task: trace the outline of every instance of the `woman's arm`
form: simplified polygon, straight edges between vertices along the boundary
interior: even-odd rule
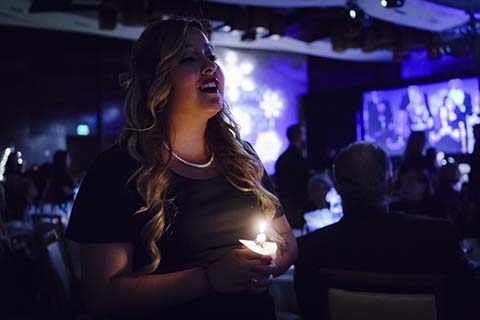
[[[276,266],[273,276],[278,276],[284,273],[293,263],[297,257],[297,244],[296,239],[287,220],[284,215],[280,217],[272,220],[272,226],[275,231],[284,239],[286,243],[285,248],[278,248],[276,258],[273,262]]]
[[[132,275],[133,246],[129,243],[106,243],[104,244],[81,244],[81,253],[82,281],[85,301],[88,309],[95,314],[115,313],[146,312],[157,310],[162,306],[168,306],[207,294],[208,286],[202,267],[163,275],[152,275],[136,276]]]
[[[129,243],[107,243],[103,244],[81,244],[82,280],[85,303],[90,311],[94,314],[140,314],[158,311],[163,308],[180,304],[207,294],[212,290],[220,292],[232,292],[242,290],[251,289],[251,279],[257,275],[251,270],[260,263],[260,256],[247,249],[233,249],[227,254],[216,262],[209,266],[207,270],[201,267],[165,274],[156,274],[136,276],[132,275],[133,246]]]

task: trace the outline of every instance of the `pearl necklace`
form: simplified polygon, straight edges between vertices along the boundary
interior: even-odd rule
[[[214,154],[212,151],[210,159],[205,163],[201,164],[198,164],[190,162],[182,158],[178,155],[172,150],[170,149],[166,143],[163,143],[164,147],[171,152],[174,158],[180,162],[186,165],[197,168],[206,168],[210,166],[213,163],[214,159]]]

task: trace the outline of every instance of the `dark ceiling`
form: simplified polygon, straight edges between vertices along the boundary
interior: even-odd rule
[[[213,2],[184,0],[168,1],[161,0],[139,1],[120,0],[84,1],[77,3],[71,0],[34,0],[29,12],[45,12],[58,11],[97,16],[100,28],[105,29],[114,29],[119,22],[128,26],[146,25],[151,21],[177,15],[208,19],[213,21],[213,26],[218,30],[225,26],[244,32],[243,40],[251,41],[259,37],[266,37],[275,34],[287,36],[307,42],[323,39],[331,40],[333,51],[340,52],[352,48],[359,48],[366,52],[382,49],[392,50],[395,61],[400,61],[413,50],[427,49],[430,59],[438,58],[443,54],[456,56],[479,55],[478,34],[479,24],[474,18],[468,23],[440,33],[412,28],[377,19],[367,15],[357,5],[357,1],[346,1],[346,6],[330,7],[310,7],[297,8],[266,7],[228,4]],[[351,18],[349,14],[351,9],[356,10],[356,18]],[[256,32],[263,26],[264,34]],[[440,3],[445,1],[435,1]]]

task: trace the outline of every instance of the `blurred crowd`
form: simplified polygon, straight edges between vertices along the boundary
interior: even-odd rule
[[[474,126],[475,148],[464,164],[428,146],[424,131],[412,132],[408,139],[403,156],[394,163],[392,185],[388,199],[390,210],[416,215],[449,220],[455,227],[459,238],[480,237],[480,124]],[[300,125],[293,125],[288,130],[287,135],[290,141],[290,146],[279,158],[276,165],[275,180],[279,197],[292,228],[309,231],[337,221],[341,218],[341,200],[335,190],[332,174],[332,168],[336,149],[329,150],[323,172],[312,171],[305,155],[306,139],[304,128]]]
[[[54,154],[52,162],[46,162],[42,164],[34,164],[26,169],[26,163],[22,158],[21,152],[7,149],[6,160],[4,168],[3,177],[0,186],[2,193],[2,200],[5,209],[1,211],[1,217],[4,222],[15,220],[29,220],[29,215],[33,213],[46,213],[59,212],[67,215],[73,199],[76,183],[70,172],[71,159],[67,151],[63,150],[57,150]]]

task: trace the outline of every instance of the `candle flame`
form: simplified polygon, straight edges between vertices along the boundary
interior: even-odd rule
[[[262,220],[259,224],[259,233],[264,233],[266,229],[266,221]]]

